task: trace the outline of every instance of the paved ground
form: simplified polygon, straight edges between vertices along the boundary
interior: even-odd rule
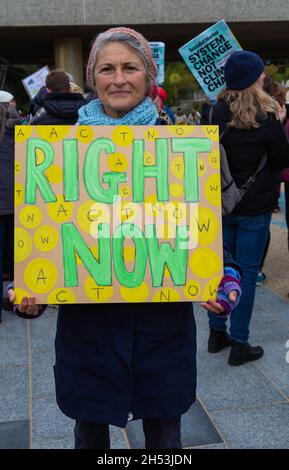
[[[210,356],[206,349],[208,330],[205,312],[199,308],[195,309],[198,328],[198,400],[183,417],[183,447],[207,448],[289,448],[289,345],[288,256],[286,240],[287,234],[283,214],[275,216],[272,226],[272,242],[264,270],[268,276],[265,287],[258,287],[252,323],[251,344],[262,344],[266,354],[258,361],[238,367],[231,367],[227,364],[228,350]],[[1,389],[0,412],[0,448],[60,449],[73,447],[73,422],[59,411],[55,402],[53,374],[54,352],[53,344],[57,312],[51,308],[39,319],[31,322],[20,319],[8,312],[3,314],[3,322],[0,326],[0,383]],[[144,442],[140,422],[129,422],[126,430],[111,427],[112,448],[143,448]]]
[[[264,271],[268,277],[266,281],[265,285],[269,287],[286,299],[288,299],[289,285],[289,277],[288,273],[289,259],[287,237],[287,227],[285,222],[284,213],[285,208],[284,205],[284,200],[283,187],[282,189],[280,203],[281,213],[273,215],[271,233],[271,240],[269,249],[264,266]]]

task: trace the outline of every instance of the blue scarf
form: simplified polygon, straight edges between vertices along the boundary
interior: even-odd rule
[[[158,117],[158,112],[150,97],[146,97],[142,102],[126,114],[120,119],[113,118],[105,114],[103,106],[99,99],[92,100],[92,101],[78,110],[79,117],[77,123],[80,125],[122,125],[154,125]]]

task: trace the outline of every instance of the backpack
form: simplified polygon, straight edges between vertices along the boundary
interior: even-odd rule
[[[221,181],[222,203],[222,215],[224,216],[229,215],[240,202],[245,194],[248,190],[254,183],[256,179],[257,174],[262,170],[266,163],[267,159],[267,154],[265,153],[262,157],[259,164],[257,169],[245,182],[241,187],[237,187],[237,186],[231,174],[228,162],[226,151],[224,147],[221,142],[224,136],[230,131],[230,127],[226,127],[224,131],[220,135],[220,140],[219,144],[220,152],[220,165]],[[212,124],[212,118],[214,106],[213,105],[210,109],[208,118],[209,124]]]

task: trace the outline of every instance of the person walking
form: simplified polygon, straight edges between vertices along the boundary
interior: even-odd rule
[[[231,174],[239,188],[255,172],[264,154],[268,155],[266,164],[258,174],[255,181],[231,214],[223,217],[223,238],[234,258],[242,270],[242,286],[243,294],[239,304],[230,317],[230,337],[226,330],[226,319],[214,316],[208,312],[210,331],[207,350],[211,353],[216,353],[231,345],[228,363],[234,367],[261,358],[264,352],[261,346],[251,346],[249,342],[249,328],[254,304],[256,281],[262,256],[267,239],[272,212],[276,206],[278,195],[273,172],[289,166],[289,147],[280,118],[283,118],[283,112],[277,102],[263,91],[264,63],[258,55],[249,51],[239,51],[231,54],[224,67],[226,88],[219,96],[212,114],[212,123],[220,125],[220,133],[226,129],[222,142],[226,151]]]

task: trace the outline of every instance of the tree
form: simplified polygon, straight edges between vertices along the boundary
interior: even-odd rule
[[[168,104],[177,106],[180,99],[191,99],[195,91],[199,89],[199,86],[191,72],[189,70],[184,62],[171,62],[166,65],[165,74],[165,80],[164,87],[168,95]]]
[[[170,74],[169,78],[169,82],[174,88],[174,93],[175,103],[178,103],[178,89],[177,85],[180,84],[181,80],[181,79],[180,75],[176,72],[174,72]]]

